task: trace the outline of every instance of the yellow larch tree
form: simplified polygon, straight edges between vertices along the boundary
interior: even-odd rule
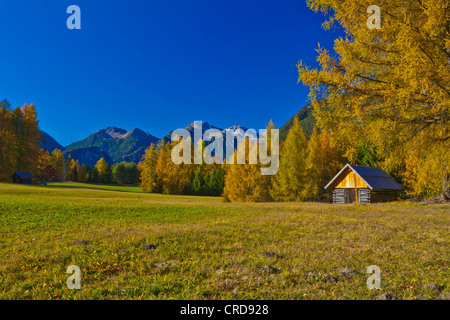
[[[439,174],[441,178],[431,181],[433,191],[449,194],[449,164],[441,150],[450,150],[450,25],[449,20],[450,2],[441,0],[401,1],[385,1],[379,4],[381,12],[381,28],[368,28],[367,21],[370,15],[366,9],[374,3],[370,0],[308,0],[311,10],[324,12],[329,18],[324,27],[339,24],[345,31],[345,37],[336,40],[334,45],[335,55],[319,46],[317,59],[320,65],[319,69],[312,69],[300,62],[298,66],[299,81],[310,87],[316,121],[320,128],[327,129],[336,139],[350,161],[356,158],[356,147],[361,135],[384,156],[382,167],[391,170],[404,170],[407,153],[415,149],[417,154],[426,154],[429,162],[433,156],[433,166],[423,166],[403,172],[408,182],[418,181],[420,176]]]

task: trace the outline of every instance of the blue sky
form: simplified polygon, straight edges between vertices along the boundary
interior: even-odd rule
[[[116,1],[15,0],[0,2],[0,99],[6,98],[15,106],[34,102],[39,113],[40,127],[63,145],[85,138],[91,133],[108,126],[115,126],[127,129],[140,128],[160,138],[172,130],[184,127],[195,120],[201,120],[220,127],[228,127],[237,124],[256,129],[263,128],[271,118],[279,128],[308,101],[308,89],[297,82],[296,64],[300,60],[311,66],[316,66],[316,49],[319,42],[322,47],[332,49],[334,39],[341,35],[340,30],[325,31],[320,27],[325,17],[308,9],[304,0],[290,1],[262,0],[138,0]],[[81,8],[81,30],[67,30],[67,7],[73,4]]]

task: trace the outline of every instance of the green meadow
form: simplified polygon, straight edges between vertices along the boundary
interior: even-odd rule
[[[56,183],[45,186],[31,186],[0,184],[0,299],[375,299],[382,293],[389,293],[401,299],[436,299],[450,291],[449,262],[449,205],[423,205],[404,202],[363,205],[338,205],[318,203],[224,203],[221,198],[152,194],[142,193],[138,187],[90,185],[75,183]],[[69,275],[66,271],[71,264],[81,268],[81,290],[71,290],[65,285]],[[368,289],[366,268],[373,264],[381,269],[381,289]],[[442,287],[442,292],[423,287],[428,284],[437,284]],[[351,268],[356,272],[345,276],[338,271],[342,268]],[[85,243],[76,244],[80,240],[89,240]]]

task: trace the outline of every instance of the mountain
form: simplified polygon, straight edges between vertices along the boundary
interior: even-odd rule
[[[216,129],[222,132],[225,130],[218,127],[212,126],[207,122],[202,122],[202,136],[206,130],[212,129]],[[195,124],[194,122],[183,128],[186,129],[190,134],[192,139],[194,138],[194,134]],[[171,140],[171,135],[173,131],[171,131],[163,138],[165,141],[166,142],[170,142]]]
[[[50,152],[51,153],[52,151],[56,149],[60,149],[62,151],[66,150],[65,149],[62,145],[58,143],[55,139],[50,136],[50,135],[43,131],[41,131],[42,139],[40,146],[41,148]]]
[[[66,159],[70,153],[71,158],[79,161],[80,165],[84,163],[87,166],[93,166],[103,157],[108,164],[113,164],[113,161],[109,155],[97,146],[88,146],[90,147],[85,147],[73,148],[69,150],[67,149],[62,153]]]
[[[298,117],[300,124],[304,131],[307,138],[309,139],[315,126],[315,119],[312,113],[313,109],[311,102],[303,107],[287,122],[280,128],[280,141],[285,141],[287,134],[293,123],[295,117]]]
[[[210,124],[207,122],[202,122],[202,137],[205,132],[206,131],[210,129],[215,129],[219,131],[223,134],[225,140],[226,129],[227,130],[232,130],[234,131],[238,129],[242,129],[245,133],[247,130],[247,128],[242,126],[236,125],[233,126],[228,128],[223,129]],[[190,134],[193,140],[194,136],[195,122],[194,122],[185,127],[185,128]],[[166,142],[170,142],[171,140],[171,135],[173,131],[171,131],[163,138]]]
[[[120,128],[112,127],[108,127],[97,131],[88,136],[86,139],[73,143],[66,147],[67,150],[72,150],[76,148],[86,148],[91,146],[95,146],[99,148],[104,152],[109,155],[113,163],[124,161],[138,163],[141,159],[147,148],[153,143],[157,144],[159,139],[148,133],[137,128],[133,130],[129,131]]]
[[[245,127],[239,125],[235,125],[231,127],[223,129],[209,124],[208,122],[202,122],[202,137],[206,131],[210,129],[215,129],[221,132],[223,136],[223,155],[226,156],[226,132],[227,130],[231,130],[234,132],[239,129],[244,130],[244,134],[248,129]],[[186,127],[185,128],[190,134],[192,141],[194,141],[194,131],[196,127],[195,121]],[[173,131],[170,132],[170,133],[166,135],[163,139],[167,142],[171,142],[171,135]],[[234,148],[237,148],[237,139],[235,139],[233,143],[234,144]],[[212,142],[208,141],[204,143],[206,146],[210,144]],[[256,130],[257,137],[259,133],[258,129],[254,129]]]

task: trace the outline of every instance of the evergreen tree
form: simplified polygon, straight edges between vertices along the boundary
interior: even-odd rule
[[[78,181],[81,182],[86,182],[88,179],[88,172],[85,164],[83,163],[80,168],[78,174]]]
[[[206,190],[205,189],[205,182],[203,176],[202,168],[200,167],[199,167],[196,172],[193,180],[191,189],[193,194],[198,195],[204,195]]]
[[[135,184],[139,183],[139,171],[137,165],[133,162],[127,162],[129,163],[125,163],[125,183],[130,184]]]
[[[125,164],[126,164],[126,162],[122,162],[116,164],[112,167],[113,177],[114,182],[120,184],[125,184],[127,180],[127,176]]]

